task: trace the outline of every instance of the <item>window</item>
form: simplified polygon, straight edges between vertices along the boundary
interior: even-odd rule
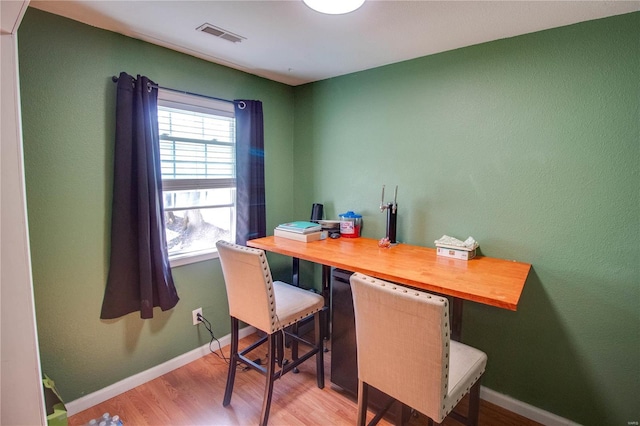
[[[232,103],[160,89],[158,100],[158,116],[166,234],[169,254],[172,266],[215,257],[215,242],[220,239],[235,242],[235,219],[236,191],[235,168],[235,129],[234,108]]]

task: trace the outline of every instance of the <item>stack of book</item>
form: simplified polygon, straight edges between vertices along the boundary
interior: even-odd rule
[[[317,223],[304,221],[295,221],[278,225],[274,230],[274,236],[281,237],[304,242],[309,242],[321,240],[327,238],[327,232],[322,230],[321,225]]]

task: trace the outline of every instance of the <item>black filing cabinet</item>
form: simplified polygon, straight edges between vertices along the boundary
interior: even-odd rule
[[[355,323],[353,300],[349,279],[352,272],[340,269],[334,269],[332,273],[331,294],[331,369],[330,378],[332,383],[340,387],[353,396],[357,397],[358,386],[357,355]],[[378,410],[385,406],[389,399],[387,395],[370,386],[369,391],[369,406]],[[401,404],[394,404],[389,410],[387,416],[397,421],[401,411]],[[409,416],[405,407],[403,414],[404,419]]]

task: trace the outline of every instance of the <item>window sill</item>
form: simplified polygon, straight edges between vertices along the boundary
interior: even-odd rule
[[[214,250],[210,251],[207,251],[185,254],[175,256],[170,258],[170,267],[172,268],[177,267],[208,260],[215,259],[219,257],[218,252]]]

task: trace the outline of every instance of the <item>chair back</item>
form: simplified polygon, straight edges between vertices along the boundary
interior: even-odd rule
[[[276,321],[276,301],[274,295],[272,275],[264,251],[235,244],[220,240],[216,243],[223,272],[227,295],[230,315],[269,334],[273,332]]]
[[[443,401],[447,393],[449,350],[449,321],[448,302],[446,298],[369,277],[356,272],[350,279],[352,288],[356,327],[358,378],[433,419],[442,419]]]

